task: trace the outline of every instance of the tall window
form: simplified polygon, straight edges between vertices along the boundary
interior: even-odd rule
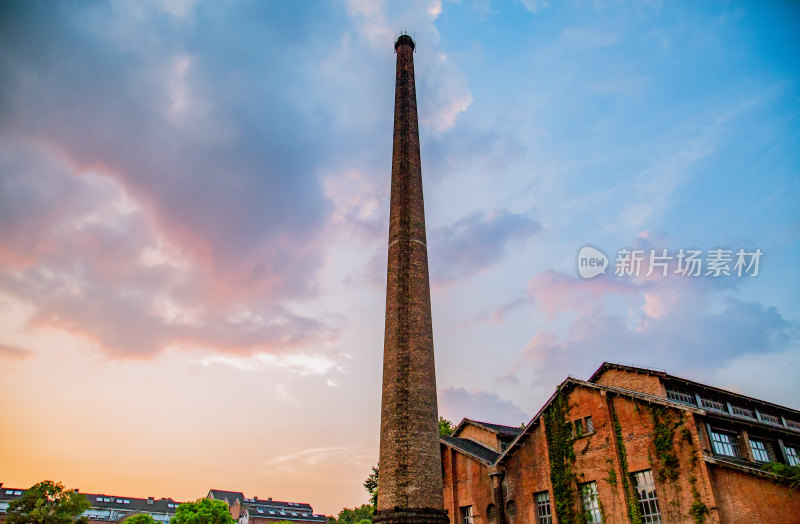
[[[788,464],[792,466],[800,466],[800,453],[798,452],[798,448],[795,447],[785,446],[785,450]]]
[[[749,443],[752,454],[755,461],[760,462],[769,462],[770,460],[768,452],[766,442],[758,440],[750,439]]]
[[[632,475],[635,484],[643,524],[644,523],[662,523],[654,481],[651,470],[645,470]]]
[[[587,518],[587,522],[594,524],[598,524],[602,523],[602,515],[600,511],[598,495],[596,482],[591,482],[580,485],[581,496],[583,508]]]
[[[472,506],[466,506],[460,508],[461,521],[460,519],[461,524],[473,524],[473,513]]]
[[[552,516],[550,504],[550,499],[548,490],[534,494],[534,498],[536,506],[536,512],[537,524],[552,524]]]
[[[714,453],[720,455],[735,457],[739,457],[740,455],[736,438],[734,434],[719,431],[712,429],[710,433],[711,441]]]

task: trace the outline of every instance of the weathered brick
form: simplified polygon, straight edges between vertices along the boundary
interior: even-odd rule
[[[395,45],[397,56],[394,135],[391,190],[381,424],[379,493],[377,521],[386,523],[419,522],[441,523],[447,521],[443,511],[442,471],[438,439],[438,418],[425,225],[413,59],[414,43],[408,35],[400,36]]]

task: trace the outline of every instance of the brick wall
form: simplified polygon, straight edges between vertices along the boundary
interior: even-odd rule
[[[567,441],[576,455],[572,467],[577,483],[596,482],[599,501],[606,523],[629,522],[629,506],[623,479],[629,479],[629,494],[636,498],[635,483],[630,475],[649,469],[653,476],[662,522],[694,524],[693,509],[706,511],[704,523],[740,523],[800,522],[800,495],[786,486],[765,477],[707,463],[703,456],[709,453],[704,418],[690,411],[578,385],[566,392],[568,409],[564,418],[570,423],[591,416],[594,431]],[[551,482],[548,442],[545,429],[546,417],[541,417],[496,468],[503,472],[502,487],[504,505],[514,500],[517,515],[504,514],[508,524],[536,522],[535,492],[548,491],[554,516],[556,503]],[[445,465],[445,502],[453,523],[460,506],[473,505],[481,523],[496,522],[485,517],[487,506],[493,502],[491,480],[487,474],[496,467],[483,465],[447,448],[443,458]],[[580,509],[580,498],[576,488],[572,502],[577,513]],[[615,429],[615,418],[619,425],[619,434]]]
[[[487,508],[492,501],[491,481],[487,466],[468,456],[453,450],[446,446],[442,446],[442,461],[444,476],[444,506],[451,523],[455,524],[459,522],[459,509],[463,506],[473,506],[474,515],[479,517],[476,522],[488,522],[486,515]]]
[[[746,522],[751,523],[781,523],[800,522],[800,494],[789,489],[785,486],[765,478],[719,466],[709,465],[708,468],[717,502],[721,522],[728,523]]]
[[[461,438],[470,439],[478,442],[500,453],[500,444],[495,433],[483,428],[471,424],[467,424],[458,432],[457,436]]]
[[[661,380],[658,376],[630,371],[615,369],[608,369],[595,381],[597,384],[628,389],[662,397],[666,397],[666,390]]]

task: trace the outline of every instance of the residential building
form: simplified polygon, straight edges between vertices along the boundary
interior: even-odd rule
[[[235,492],[211,489],[206,498],[222,500],[228,503],[232,517],[241,524],[256,524],[285,521],[301,523],[320,522],[327,522],[327,516],[314,514],[311,506],[306,503],[275,501],[271,498],[261,499],[257,497],[245,498],[242,492]]]
[[[92,506],[81,515],[88,517],[89,521],[114,522],[123,522],[126,518],[139,513],[147,513],[157,522],[167,523],[174,516],[175,510],[180,503],[170,498],[155,499],[154,497],[142,498],[115,495],[84,493],[85,497]],[[5,522],[5,515],[9,505],[12,501],[21,498],[26,489],[4,487],[0,482],[0,523]]]
[[[228,505],[232,516],[241,524],[256,524],[283,521],[302,523],[327,522],[327,516],[314,514],[311,505],[304,503],[273,501],[272,499],[246,498],[242,492],[225,491],[212,489],[207,493],[206,498],[225,501]],[[179,503],[170,498],[141,498],[113,495],[84,493],[91,507],[82,514],[91,521],[112,522],[123,522],[126,518],[139,513],[149,514],[156,522],[167,523],[174,515]],[[0,482],[0,524],[5,523],[5,514],[11,501],[21,498],[26,489],[5,487]]]
[[[497,524],[574,522],[713,523],[741,523],[800,522],[800,494],[788,486],[785,478],[763,468],[768,462],[800,465],[800,411],[653,370],[604,362],[588,381],[568,377],[524,429],[464,419],[452,435],[441,439],[445,505],[451,523],[474,524],[488,522]]]

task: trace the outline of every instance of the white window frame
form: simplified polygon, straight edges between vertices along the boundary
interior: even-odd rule
[[[603,520],[599,504],[599,499],[596,481],[580,484],[581,501],[583,509],[589,520],[587,521],[591,524],[602,524]]]
[[[636,491],[642,520],[642,524],[658,524],[662,523],[655,484],[654,478],[651,470],[645,470],[631,474]]]
[[[536,510],[536,524],[552,524],[552,508],[550,502],[550,498],[549,491],[543,491],[534,494],[534,499]]]

